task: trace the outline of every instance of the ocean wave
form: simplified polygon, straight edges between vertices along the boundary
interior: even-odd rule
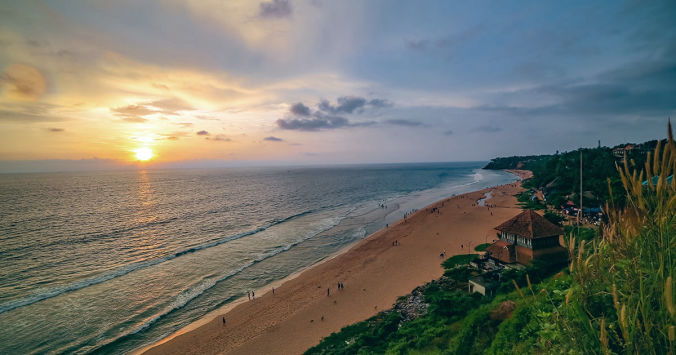
[[[327,218],[325,222],[321,227],[307,233],[302,237],[291,243],[257,255],[253,260],[230,272],[219,277],[205,279],[196,285],[183,291],[175,297],[175,299],[160,312],[144,321],[139,325],[115,338],[109,340],[98,345],[88,351],[93,351],[112,344],[125,338],[133,335],[149,327],[154,323],[173,312],[182,309],[190,302],[214,287],[219,283],[224,281],[244,271],[254,265],[286,251],[337,226],[346,216],[340,217]],[[366,231],[360,230],[356,234],[363,235]],[[283,219],[280,223],[289,219]]]
[[[76,291],[86,287],[93,286],[130,273],[134,271],[153,266],[174,259],[183,255],[191,253],[216,246],[264,231],[273,226],[278,225],[308,214],[313,213],[313,210],[308,210],[279,220],[275,220],[261,227],[231,236],[219,239],[200,245],[176,252],[170,255],[156,259],[131,264],[121,267],[99,276],[79,281],[72,284],[47,290],[43,292],[17,300],[0,305],[0,314],[22,307],[26,306],[70,292]]]

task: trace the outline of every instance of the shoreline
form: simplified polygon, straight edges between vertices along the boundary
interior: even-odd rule
[[[432,203],[387,227],[377,231],[362,239],[344,247],[314,264],[256,290],[257,296],[253,301],[241,298],[220,307],[155,343],[132,350],[130,354],[203,353],[258,353],[263,352],[300,353],[315,345],[323,338],[345,326],[367,318],[391,307],[397,297],[407,294],[414,288],[440,276],[443,271],[438,251],[426,250],[433,261],[410,274],[407,270],[398,270],[407,274],[406,281],[392,288],[383,278],[392,277],[389,268],[396,266],[396,262],[374,262],[380,255],[391,254],[392,250],[412,255],[401,255],[414,259],[421,259],[419,247],[413,252],[406,253],[407,248],[387,246],[383,241],[405,240],[407,245],[412,234],[401,231],[433,229],[432,239],[438,239],[441,231],[425,222],[426,217],[450,214],[452,218],[458,218],[474,231],[495,226],[473,223],[467,212],[491,209],[478,202],[498,200],[503,206],[492,207],[507,210],[517,208],[513,193],[507,195],[506,190],[521,191],[520,181],[531,176],[530,172],[521,170],[504,170],[518,177],[515,182],[448,197]],[[448,252],[444,246],[447,257],[472,251],[479,242],[469,241],[466,249],[460,238],[451,238]],[[350,286],[363,283],[358,281],[365,281],[370,288],[374,282],[383,291],[375,296],[363,286],[361,295]],[[334,280],[344,280],[345,290],[337,290]],[[363,299],[366,294],[374,307],[364,307]],[[342,304],[358,304],[360,310],[348,309]],[[289,336],[298,335],[299,331],[306,335],[290,341]],[[457,208],[444,204],[457,200]],[[227,320],[227,325],[222,324],[222,316]],[[334,297],[326,296],[332,290]],[[337,300],[341,300],[341,305],[337,307]],[[276,295],[270,291],[274,286]],[[335,277],[326,277],[327,273]]]

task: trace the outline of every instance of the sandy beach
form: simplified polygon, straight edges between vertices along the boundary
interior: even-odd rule
[[[229,308],[225,314],[214,314],[150,347],[136,351],[146,354],[298,354],[317,344],[323,338],[347,325],[363,320],[391,307],[398,297],[408,294],[412,289],[441,276],[442,272],[440,252],[446,251],[446,257],[471,252],[476,245],[492,241],[497,237],[493,227],[521,212],[514,195],[523,189],[518,182],[443,199],[362,240],[345,251],[306,270],[275,288],[274,296],[270,288],[257,291],[255,300],[241,302]],[[530,171],[511,171],[522,178],[531,177]],[[338,282],[344,283],[344,289],[338,290]],[[476,202],[485,197],[484,206]]]

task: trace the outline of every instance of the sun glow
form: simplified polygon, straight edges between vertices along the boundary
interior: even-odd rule
[[[147,161],[154,157],[153,151],[150,148],[146,147],[142,147],[134,150],[136,159],[140,161]]]

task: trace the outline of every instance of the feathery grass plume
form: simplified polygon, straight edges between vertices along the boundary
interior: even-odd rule
[[[673,296],[672,291],[672,280],[671,276],[668,276],[665,282],[664,293],[665,301],[667,309],[669,313],[673,320],[676,320],[676,310],[674,306]]]
[[[531,292],[532,295],[535,296],[533,288],[531,283],[530,278],[528,274],[526,274],[526,279],[528,288]]]
[[[571,259],[569,269],[573,282],[565,298],[559,329],[569,335],[562,337],[562,342],[568,342],[567,350],[588,349],[592,352],[635,353],[665,353],[673,349],[673,330],[676,319],[676,309],[673,291],[673,274],[676,269],[676,181],[672,178],[676,170],[676,146],[673,137],[670,121],[668,127],[668,139],[665,144],[659,141],[654,151],[648,155],[645,165],[638,166],[625,156],[622,163],[616,165],[626,198],[624,206],[618,206],[612,198],[612,182],[607,182],[611,198],[605,205],[600,241],[592,241],[592,247],[585,248],[584,240],[577,245],[571,236],[567,244]],[[600,320],[601,328],[592,326]]]
[[[571,287],[566,294],[565,299],[565,304],[568,305],[570,301],[571,296],[573,292],[573,290]]]
[[[514,279],[512,279],[512,281],[517,291],[521,298],[525,298],[523,293]]]
[[[609,349],[608,348],[608,339],[606,335],[605,322],[605,318],[602,318],[600,326],[600,341],[603,347],[604,353],[606,354],[610,353]]]

